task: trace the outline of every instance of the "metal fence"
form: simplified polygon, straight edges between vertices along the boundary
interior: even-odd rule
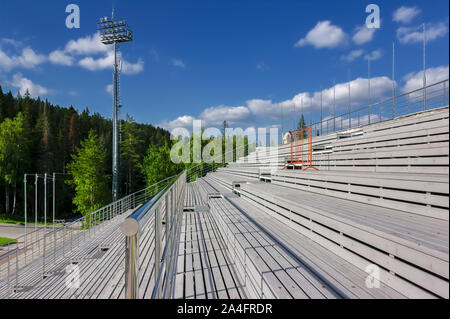
[[[126,237],[125,254],[125,298],[130,299],[135,299],[139,298],[139,285],[141,274],[139,273],[140,265],[139,257],[140,253],[140,236],[147,231],[153,226],[154,230],[154,238],[151,239],[154,243],[154,274],[156,274],[156,282],[153,292],[154,297],[158,298],[174,284],[168,275],[172,272],[171,264],[176,255],[175,246],[177,242],[176,237],[180,219],[179,209],[183,202],[181,199],[184,193],[184,187],[186,183],[186,173],[184,172],[164,186],[164,188],[150,201],[145,204],[125,220],[121,226],[121,230]],[[162,226],[164,220],[164,229]]]
[[[313,136],[317,136],[324,135],[361,126],[375,123],[393,119],[397,117],[449,105],[449,79],[447,79],[428,86],[368,105],[353,109],[349,112],[323,119],[321,121],[311,124],[313,131]]]
[[[89,214],[71,222],[55,228],[42,226],[13,240],[1,247],[0,256],[0,298],[5,298],[16,292],[20,292],[30,282],[32,274],[39,274],[42,280],[50,275],[49,271],[57,262],[66,261],[69,265],[75,253],[89,241],[96,237],[96,235],[114,226],[117,222],[115,218],[147,202],[168,185],[177,176],[172,176],[140,191],[126,196],[119,200],[94,211]]]
[[[139,294],[139,288],[142,276],[139,271],[141,267],[139,258],[140,252],[140,237],[145,232],[153,228],[154,232],[153,242],[155,247],[154,258],[152,267],[156,275],[152,295],[152,299],[171,298],[174,294],[174,286],[176,274],[176,266],[178,254],[179,237],[181,229],[181,222],[184,205],[184,197],[186,184],[206,175],[210,172],[216,171],[219,167],[224,167],[223,163],[215,163],[220,161],[224,158],[220,154],[210,163],[200,163],[184,171],[173,181],[165,186],[152,200],[145,204],[125,220],[121,226],[122,233],[126,236],[125,255],[125,299],[132,299],[143,298]],[[235,152],[241,148],[233,150],[227,153]]]

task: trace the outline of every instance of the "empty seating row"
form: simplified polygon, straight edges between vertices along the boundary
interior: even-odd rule
[[[247,298],[247,293],[245,287],[243,287],[241,277],[235,271],[234,266],[228,254],[228,250],[214,220],[211,218],[208,208],[204,207],[198,207],[193,211],[187,211],[183,212],[179,245],[177,266],[174,297],[176,299],[234,299]],[[194,187],[200,188],[199,184],[194,182]]]
[[[448,211],[449,207],[449,186],[448,175],[440,174],[387,173],[371,172],[318,171],[279,170],[272,173],[272,184],[280,185],[301,190],[350,200],[426,216],[442,219],[448,221],[449,217]]]
[[[345,249],[345,254],[340,255],[352,262],[355,256],[361,256],[388,271],[384,276],[384,282],[409,297],[416,297],[431,294],[448,298],[449,258],[449,234],[448,223],[440,219],[414,214],[363,203],[270,184],[247,183],[241,186],[240,192],[243,197],[270,209],[282,220],[316,240],[334,251],[339,251],[339,247]]]
[[[449,126],[448,107],[442,108],[401,117],[391,120],[318,137],[313,137],[312,144],[313,165],[320,169],[354,171],[399,172],[448,174],[448,153],[449,147],[448,142]],[[229,169],[244,168],[255,168],[267,166],[283,167],[286,162],[290,160],[291,152],[291,145],[287,144],[276,147],[259,148],[254,152],[236,162],[229,165]],[[308,151],[308,147],[303,147],[301,152],[306,156]]]
[[[404,296],[383,283],[378,289],[370,289],[365,283],[368,274],[361,270],[282,223],[272,217],[259,207],[254,206],[243,199],[225,193],[223,198],[211,198],[209,204],[224,233],[230,251],[234,251],[234,258],[237,268],[241,273],[245,273],[246,286],[253,298],[400,298]],[[213,180],[212,184],[217,185]]]

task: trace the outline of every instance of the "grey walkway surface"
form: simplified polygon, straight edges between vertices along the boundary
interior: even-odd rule
[[[24,234],[24,225],[16,224],[10,224],[0,223],[0,237],[3,237],[10,238],[14,239]]]

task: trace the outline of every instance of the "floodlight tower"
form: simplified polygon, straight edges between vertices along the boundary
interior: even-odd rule
[[[113,79],[113,122],[112,155],[112,171],[113,175],[112,190],[113,201],[118,200],[119,192],[119,147],[118,138],[119,134],[118,129],[118,113],[120,106],[119,77],[121,70],[120,53],[118,44],[124,42],[131,42],[133,39],[133,32],[129,29],[125,19],[115,19],[113,10],[111,19],[106,17],[105,18],[101,18],[98,24],[98,29],[100,33],[101,42],[106,45],[113,45],[114,49],[114,66]]]

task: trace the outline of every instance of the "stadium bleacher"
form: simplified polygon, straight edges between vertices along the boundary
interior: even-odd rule
[[[315,244],[308,245],[310,252],[314,247],[333,255],[326,258],[335,270],[338,264],[346,263],[357,269],[349,272],[366,274],[366,267],[372,264],[377,265],[380,271],[380,281],[392,290],[384,296],[391,297],[397,294],[408,298],[435,297],[448,298],[449,261],[448,196],[449,129],[448,107],[444,107],[327,135],[315,137],[313,141],[313,163],[320,171],[289,169],[282,170],[290,155],[290,145],[283,145],[278,148],[278,154],[272,150],[258,148],[256,152],[210,174],[204,179],[225,196],[222,200],[238,209],[237,215],[252,215],[257,222],[258,229],[270,232],[277,241],[284,241],[283,247],[290,246],[294,256],[304,255],[300,260],[317,257],[320,252],[308,253],[295,247],[292,242]],[[271,183],[260,181],[260,170],[268,167],[268,163],[277,166],[275,171],[272,165]],[[312,269],[320,273],[324,269],[312,263]],[[234,192],[241,196],[237,200],[226,195]],[[236,208],[227,208],[226,213],[231,214]],[[216,204],[210,202],[211,210],[215,211]],[[340,276],[346,276],[348,271],[340,271]],[[222,224],[223,231],[227,231],[226,225]],[[358,297],[367,296],[361,291]],[[259,272],[268,271],[263,266]],[[285,275],[275,276],[280,280]],[[281,286],[287,287],[289,280]],[[344,293],[345,298],[353,295]],[[294,267],[301,267],[298,262]]]
[[[162,212],[161,246],[165,247],[168,230],[168,212],[173,210],[180,220],[177,231],[173,272],[174,289],[165,296],[174,299],[247,298],[449,298],[449,170],[449,108],[444,107],[312,138],[313,164],[320,171],[299,169],[301,165],[289,167],[290,145],[274,147],[257,147],[255,152],[190,183],[179,183],[179,201],[163,200],[149,211],[144,223],[140,224],[138,279],[139,298],[154,298],[158,279],[155,264],[155,209]],[[132,208],[92,228],[95,235],[89,240],[82,240],[88,231],[80,229],[74,234],[80,238],[77,248],[66,254],[64,240],[61,258],[55,253],[55,262],[47,266],[48,278],[42,279],[42,256],[29,264],[17,257],[11,264],[20,263],[19,287],[14,287],[14,273],[7,277],[10,281],[0,280],[0,296],[12,298],[125,298],[125,237],[120,230],[121,223],[141,206],[132,204]],[[68,274],[63,271],[68,261],[80,267],[81,286],[77,289],[67,289]]]

